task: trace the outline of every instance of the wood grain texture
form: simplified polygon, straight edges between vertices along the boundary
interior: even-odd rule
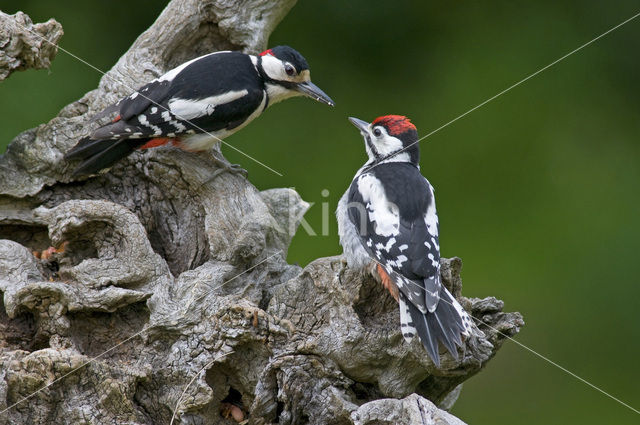
[[[242,175],[224,173],[206,184],[216,166],[210,154],[198,155],[164,147],[135,153],[104,174],[90,178],[72,178],[73,166],[64,162],[61,155],[95,126],[90,117],[125,94],[183,61],[211,51],[232,48],[254,53],[265,49],[269,34],[292,6],[295,0],[173,0],[150,28],[139,37],[94,90],[63,109],[56,118],[16,137],[0,161],[0,349],[0,423],[169,424],[175,412],[174,424],[230,424],[229,405],[238,407],[250,424],[346,424],[415,423],[462,423],[435,406],[451,407],[464,380],[481,370],[505,340],[524,324],[519,313],[502,313],[502,303],[494,298],[468,299],[461,296],[460,259],[442,259],[442,281],[473,315],[488,324],[476,329],[457,361],[445,353],[437,370],[418,342],[406,344],[401,336],[396,302],[370,274],[361,275],[347,268],[341,257],[320,258],[303,269],[285,262],[289,243],[308,205],[291,189],[258,190]]]

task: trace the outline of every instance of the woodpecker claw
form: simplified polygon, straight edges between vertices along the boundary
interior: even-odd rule
[[[249,176],[248,175],[248,171],[246,169],[242,168],[240,164],[231,164],[228,171],[231,173],[236,174],[241,174],[245,177]]]
[[[241,174],[246,178],[248,174],[247,170],[243,169],[239,164],[232,164],[224,163],[218,160],[215,161],[220,167],[214,171],[207,179],[203,184],[204,187],[209,184],[222,174],[226,172],[233,174]]]

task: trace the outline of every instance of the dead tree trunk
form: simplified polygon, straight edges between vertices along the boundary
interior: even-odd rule
[[[340,257],[320,258],[303,269],[285,263],[288,244],[307,205],[292,189],[274,189],[260,192],[241,175],[222,174],[213,184],[203,184],[216,165],[207,157],[164,148],[135,153],[99,177],[76,180],[61,155],[91,130],[89,117],[139,86],[184,61],[214,50],[231,49],[255,52],[265,49],[268,36],[296,0],[174,0],[91,92],[65,108],[49,122],[18,135],[0,161],[0,311],[0,423],[52,423],[203,424],[234,423],[247,419],[252,424],[386,424],[463,423],[435,406],[447,409],[455,402],[462,382],[482,369],[508,335],[514,335],[523,323],[519,313],[502,313],[502,302],[491,297],[480,300],[461,297],[460,259],[443,260],[443,280],[469,312],[486,323],[468,341],[459,361],[445,355],[440,369],[436,369],[418,342],[406,345],[399,331],[397,306],[374,280],[347,269]],[[21,68],[47,66],[56,50],[29,30],[55,43],[63,32],[58,22],[32,25],[27,15],[0,15],[0,79]]]

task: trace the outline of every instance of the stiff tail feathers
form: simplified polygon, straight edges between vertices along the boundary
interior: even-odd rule
[[[64,156],[65,160],[86,159],[94,155],[103,151],[116,142],[116,140],[94,140],[89,137],[85,137],[78,142],[73,148],[66,152]]]
[[[75,160],[79,159],[83,160],[74,171],[73,175],[81,175],[94,174],[105,168],[109,168],[118,161],[132,153],[135,149],[146,142],[146,139],[136,139],[135,141],[127,139],[110,140],[93,140],[88,137],[80,140],[77,145],[64,155],[66,160]]]
[[[400,306],[401,328],[404,337],[409,342],[416,333],[436,367],[440,367],[440,361],[438,348],[440,341],[454,358],[458,360],[457,346],[463,347],[463,338],[471,335],[472,329],[471,320],[469,316],[443,285],[440,290],[440,299],[434,313],[423,313],[401,294],[399,302]]]

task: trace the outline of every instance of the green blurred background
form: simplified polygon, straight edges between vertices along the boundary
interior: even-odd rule
[[[640,409],[640,330],[639,321],[640,183],[640,18],[625,26],[422,142],[422,171],[436,188],[441,227],[442,255],[462,257],[465,296],[495,295],[505,301],[505,310],[523,312],[527,324],[516,339],[635,407]],[[365,157],[361,137],[345,118],[350,114],[367,120],[389,113],[408,115],[424,135],[639,11],[638,1],[597,2],[511,1],[441,3],[398,0],[391,2],[356,0],[301,0],[272,35],[270,45],[289,44],[301,51],[311,64],[313,80],[338,103],[334,109],[300,98],[277,105],[246,129],[226,140],[284,174],[282,178],[226,148],[226,156],[248,169],[250,179],[259,189],[294,186],[306,201],[315,202],[306,219],[319,234],[322,229],[322,203],[327,202],[331,211]],[[609,424],[638,423],[638,415],[509,341],[483,372],[468,381],[452,412],[470,424]],[[109,69],[140,33],[151,24],[166,2],[133,1],[91,2],[81,1],[1,0],[0,8],[9,14],[22,9],[38,22],[54,17],[65,26],[61,46],[101,69]],[[60,51],[50,70],[19,72],[0,84],[0,153],[15,135],[53,117],[61,108],[95,87],[101,75]],[[302,231],[293,239],[289,260],[304,265],[318,257],[340,253],[335,222],[331,216],[329,236],[309,236]]]

